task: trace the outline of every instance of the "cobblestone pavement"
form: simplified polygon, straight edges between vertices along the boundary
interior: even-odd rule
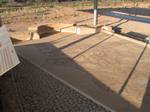
[[[73,89],[69,87],[60,81],[51,76],[50,74],[46,73],[33,65],[27,61],[21,58],[21,64],[10,71],[1,77],[0,76],[1,102],[2,102],[1,111],[6,112],[110,112],[110,111],[99,105],[95,103],[91,100],[82,95]]]

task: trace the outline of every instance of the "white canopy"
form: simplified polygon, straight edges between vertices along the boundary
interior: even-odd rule
[[[18,64],[19,64],[19,60],[16,53],[13,45],[10,39],[10,37],[7,30],[5,26],[1,26],[3,27],[0,27],[0,76],[2,75],[9,70],[14,67]]]

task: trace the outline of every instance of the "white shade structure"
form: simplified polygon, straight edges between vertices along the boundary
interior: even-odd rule
[[[0,76],[4,74],[4,73],[8,71],[14,67],[18,64],[19,64],[19,60],[13,45],[10,39],[10,37],[7,30],[5,26],[1,26],[3,27],[0,27]]]

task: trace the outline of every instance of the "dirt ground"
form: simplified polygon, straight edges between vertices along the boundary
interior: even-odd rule
[[[12,16],[10,24],[6,24],[9,30],[12,37],[18,40],[22,40],[30,36],[29,33],[28,28],[35,25],[39,26],[40,25],[44,25],[57,23],[70,24],[84,25],[93,26],[93,14],[92,7],[79,8],[63,7],[58,7],[54,8],[50,8],[43,16],[36,16],[34,13],[29,15],[13,17]],[[143,37],[148,37],[150,34],[149,27],[150,29],[150,13],[149,15],[150,9],[148,8],[143,8],[139,7],[133,8],[134,7],[128,8],[120,7],[122,8],[105,8],[99,9],[99,25],[104,25],[113,27],[114,29],[119,28],[117,29],[121,29],[122,34],[125,35],[132,36],[132,34],[137,36],[139,35]]]

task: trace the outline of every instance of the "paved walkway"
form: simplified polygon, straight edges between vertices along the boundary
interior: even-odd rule
[[[4,76],[0,77],[1,100],[1,109],[0,107],[1,112],[111,112],[103,106],[93,102],[93,101],[84,96],[75,90],[71,88],[62,82],[53,77],[50,73],[45,72],[41,70],[37,67],[25,60],[20,57],[21,63],[21,64],[16,67],[4,75]]]
[[[43,40],[26,42],[17,46],[16,47],[18,53],[26,59],[40,67],[46,70],[55,74],[55,76],[63,80],[79,90],[90,96],[94,99],[108,106],[117,111],[126,112],[137,112],[142,108],[148,111],[150,108],[147,106],[150,104],[148,91],[149,85],[149,74],[150,70],[149,66],[150,62],[150,49],[145,45],[147,44],[140,45],[136,43],[132,42],[110,35],[103,33],[98,33],[100,34],[84,35],[79,36],[74,34],[70,35],[66,34],[66,38],[63,33],[62,37],[58,34],[41,39]]]

